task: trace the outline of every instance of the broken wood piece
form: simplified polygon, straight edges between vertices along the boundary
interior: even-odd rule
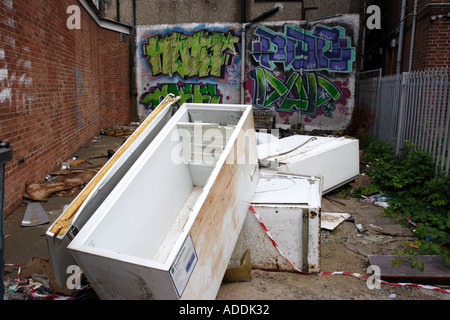
[[[425,255],[417,256],[417,259],[424,262],[424,268],[423,272],[416,268],[411,268],[409,259],[404,259],[400,266],[392,266],[392,261],[399,257],[396,255],[368,255],[370,265],[377,265],[380,269],[380,276],[382,280],[393,282],[407,282],[423,284],[450,284],[450,266],[446,266],[443,261],[443,255]]]
[[[92,167],[92,168],[80,170],[64,170],[68,171],[58,176],[56,176],[53,182],[39,183],[31,183],[26,185],[25,193],[24,195],[25,197],[35,201],[40,201],[44,200],[51,195],[57,192],[69,190],[82,185],[88,184],[97,173],[98,167]]]
[[[86,162],[86,160],[84,159],[78,159],[70,161],[70,166],[76,166],[82,163]]]
[[[59,191],[68,190],[80,185],[80,183],[74,183],[56,182],[54,183],[32,183],[27,185],[24,196],[32,200],[39,201],[45,200],[50,195]]]
[[[136,130],[132,130],[121,128],[117,129],[114,129],[103,131],[102,134],[118,137],[119,136],[125,136],[133,134],[133,132]]]

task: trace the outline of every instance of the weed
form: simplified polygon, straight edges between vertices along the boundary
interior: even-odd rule
[[[406,147],[402,151],[402,156],[395,156],[393,148],[385,142],[373,140],[365,149],[364,160],[371,163],[370,169],[365,173],[372,178],[372,184],[354,191],[355,196],[383,193],[390,196],[389,205],[385,210],[388,215],[400,218],[399,223],[405,226],[414,225],[413,234],[417,239],[413,244],[409,243],[402,249],[397,250],[398,259],[393,260],[393,265],[399,265],[403,259],[408,258],[411,262],[411,267],[416,267],[423,271],[423,262],[418,259],[418,255],[436,254],[442,255],[446,265],[450,265],[450,251],[447,246],[450,240],[450,178],[442,173],[436,174],[434,163],[429,153],[415,149],[413,145],[406,143]]]

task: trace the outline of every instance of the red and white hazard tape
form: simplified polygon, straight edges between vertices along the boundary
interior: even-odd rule
[[[17,267],[18,269],[17,279],[11,279],[12,282],[16,282],[16,284],[8,289],[8,292],[15,292],[20,289],[24,289],[28,290],[28,294],[32,299],[43,300],[70,300],[77,299],[70,296],[64,296],[56,294],[42,294],[37,292],[34,287],[30,284],[31,278],[26,279],[21,283],[22,266],[18,264],[4,264],[4,266],[9,267]]]
[[[21,273],[22,269],[21,265],[17,264],[6,264],[3,266],[16,267],[18,268],[18,277],[17,275],[18,282],[21,276]]]
[[[322,272],[314,274],[312,273],[306,272],[294,266],[280,249],[259,215],[251,205],[250,209],[254,214],[259,223],[265,232],[276,249],[281,255],[291,266],[294,270],[298,272],[303,274],[314,275],[348,275],[356,277],[362,279],[373,279],[378,281],[382,284],[397,286],[405,286],[422,288],[450,294],[450,290],[448,290],[433,286],[411,283],[394,283],[372,278],[368,276],[357,273],[339,271],[331,272]]]

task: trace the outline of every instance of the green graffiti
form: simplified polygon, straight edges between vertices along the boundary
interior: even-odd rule
[[[182,85],[174,84],[160,84],[156,87],[152,87],[150,91],[143,93],[140,98],[140,103],[144,105],[146,109],[153,110],[167,95],[171,93],[177,96],[180,96],[180,105],[186,102],[191,103],[209,103],[218,104],[222,102],[222,96],[218,90],[216,84],[180,84]]]
[[[211,33],[203,30],[195,33],[191,36],[178,32],[174,32],[168,35],[151,37],[142,45],[143,55],[147,60],[152,69],[153,76],[178,74],[184,79],[192,77],[206,77],[210,76],[224,79],[225,67],[231,64],[232,56],[237,54],[238,48],[239,37],[234,35],[230,32],[226,33],[217,32]]]
[[[335,107],[335,102],[342,98],[342,93],[336,85],[325,77],[313,73],[309,73],[302,75],[296,72],[292,72],[283,80],[279,78],[269,70],[259,67],[250,71],[250,76],[254,81],[253,105],[257,107],[269,108],[274,106],[277,111],[299,111],[310,116],[316,115],[318,109],[322,108],[325,116],[331,117]]]

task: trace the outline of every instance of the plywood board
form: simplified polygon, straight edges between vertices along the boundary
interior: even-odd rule
[[[392,266],[392,261],[399,257],[396,255],[368,255],[368,258],[371,265],[379,266],[381,279],[388,281],[403,282],[409,282],[423,284],[450,284],[450,266],[446,266],[443,261],[443,256],[437,255],[428,255],[418,256],[418,259],[424,261],[424,268],[423,272],[416,268],[411,268],[409,259],[405,259],[399,267]]]

